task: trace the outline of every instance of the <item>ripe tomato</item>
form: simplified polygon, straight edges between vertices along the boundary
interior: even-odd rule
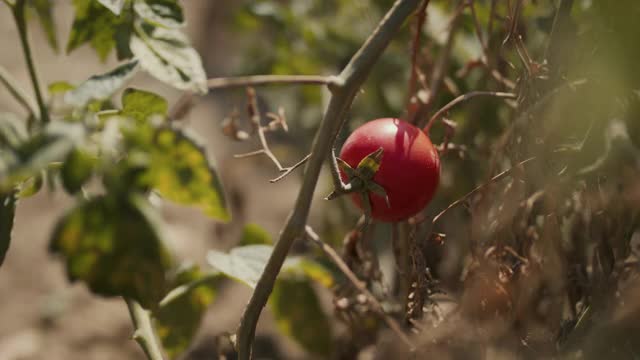
[[[363,158],[380,148],[384,149],[379,169],[372,180],[384,188],[388,197],[390,207],[382,196],[369,192],[372,209],[372,217],[378,220],[390,222],[400,221],[408,218],[422,210],[432,198],[439,183],[440,169],[440,163],[437,151],[427,136],[418,128],[402,120],[393,118],[382,118],[365,123],[354,131],[345,142],[339,157],[355,169]],[[351,197],[359,208],[363,208],[359,194],[355,193]],[[342,181],[348,182],[347,176],[341,172]]]

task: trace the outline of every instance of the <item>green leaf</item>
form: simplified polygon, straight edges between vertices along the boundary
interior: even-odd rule
[[[154,77],[179,89],[196,91],[205,94],[207,90],[206,75],[203,68],[200,56],[190,45],[187,38],[178,30],[152,26],[145,24],[136,27],[136,34],[131,37],[130,46],[131,51],[140,62],[141,66]]]
[[[29,5],[34,8],[38,16],[39,21],[46,36],[48,42],[54,51],[58,52],[58,43],[56,34],[55,29],[55,25],[53,17],[52,10],[53,0],[29,0]]]
[[[225,275],[231,278],[247,285],[252,288],[255,287],[273,250],[273,246],[260,244],[258,245],[249,245],[236,247],[232,249],[227,253],[211,249],[207,255],[207,263]],[[289,257],[284,263],[281,271],[289,273],[291,276],[301,274],[313,279],[320,279],[320,277],[310,276],[314,270],[310,264],[313,262],[296,257]],[[320,274],[317,270],[315,274]]]
[[[169,256],[152,221],[150,211],[142,198],[134,198],[101,196],[85,202],[73,209],[59,221],[51,239],[50,250],[64,257],[68,276],[71,281],[83,280],[94,293],[105,296],[121,296],[135,299],[144,307],[154,309],[166,293],[167,285],[165,274],[171,264]]]
[[[279,330],[292,338],[310,352],[323,357],[327,357],[331,354],[332,334],[328,317],[322,309],[316,293],[310,281],[304,277],[282,277],[277,280],[270,298],[269,305],[275,317],[276,323]]]
[[[104,74],[94,75],[84,82],[66,93],[64,99],[66,103],[75,107],[82,107],[86,106],[93,101],[103,101],[108,99],[117,91],[124,86],[129,79],[136,73],[138,62],[134,60],[123,64]]]
[[[118,1],[103,1],[99,2],[92,0],[74,0],[73,2],[75,9],[75,17],[70,34],[67,46],[67,53],[69,53],[85,43],[89,43],[96,51],[101,60],[105,61],[112,49],[118,45],[118,58],[122,59],[127,57],[128,49],[122,46],[121,41],[124,37],[128,40],[127,36],[122,36],[131,33],[132,23],[132,17],[125,7],[123,13],[119,16],[113,13],[112,9],[118,9],[117,4]],[[110,3],[107,7],[106,3]]]
[[[197,266],[191,266],[180,270],[173,282],[173,290],[162,300],[158,309],[153,314],[156,331],[170,359],[175,359],[187,349],[201,324],[203,315],[210,304],[216,299],[216,287],[220,276],[208,276],[201,273]]]
[[[122,106],[123,104],[122,114],[133,118],[139,122],[145,122],[153,115],[159,115],[166,117],[168,109],[167,101],[162,97],[150,92],[129,88],[124,91],[122,98]]]
[[[120,15],[121,12],[124,4],[125,0],[99,0],[97,1],[116,15]]]
[[[228,221],[230,217],[226,204],[222,186],[217,174],[210,165],[204,150],[193,140],[179,130],[168,128],[161,128],[156,131],[150,153],[149,171],[144,175],[142,182],[156,189],[163,197],[180,204],[197,206],[208,215],[221,221]]]
[[[62,167],[61,171],[62,183],[65,189],[69,194],[73,194],[80,190],[82,186],[89,180],[92,174],[96,161],[94,157],[82,150],[77,148],[69,153]]]
[[[243,230],[242,237],[240,242],[240,246],[253,245],[260,245],[258,244],[268,245],[272,244],[272,240],[269,234],[263,228],[256,224],[246,224]]]
[[[15,192],[7,192],[9,193],[0,194],[0,266],[2,265],[9,247],[10,243],[15,214],[15,208],[17,199]]]
[[[231,249],[229,253],[225,253],[214,250],[209,251],[207,255],[207,262],[212,266],[223,273],[227,276],[246,284],[252,288],[254,288],[264,269],[274,247],[267,245],[249,245]]]
[[[56,95],[63,94],[75,88],[75,86],[65,81],[55,81],[57,82],[50,83],[48,87],[48,91],[50,95]]]
[[[138,16],[152,24],[168,28],[177,28],[185,25],[182,9],[178,2],[175,0],[134,0],[134,9]]]
[[[22,144],[13,152],[4,152],[0,150],[0,159],[4,160],[4,166],[0,160],[0,190],[5,191],[28,178],[37,174],[48,167],[55,162],[62,162],[75,145],[83,140],[86,134],[84,127],[80,124],[73,124],[58,122],[51,122],[43,132],[35,135],[30,139]]]
[[[318,283],[328,289],[332,288],[335,284],[334,274],[324,266],[317,262],[312,260],[297,258],[290,258],[289,265],[281,272],[286,276],[303,276]]]
[[[19,199],[27,198],[33,196],[39,192],[43,185],[44,181],[44,171],[29,178],[22,183],[19,187],[19,191],[17,195]]]

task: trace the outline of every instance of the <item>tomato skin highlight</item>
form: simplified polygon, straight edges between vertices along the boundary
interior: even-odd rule
[[[365,157],[381,147],[384,149],[380,167],[373,179],[378,184],[384,188],[389,198],[390,208],[386,203],[384,197],[368,192],[372,207],[372,217],[377,220],[388,222],[395,222],[407,219],[421,211],[431,200],[439,184],[440,172],[440,162],[437,150],[422,130],[402,120],[395,118],[382,118],[367,122],[358,128],[348,137],[341,150],[340,158],[354,168]],[[359,208],[363,209],[360,194],[354,193],[351,198]],[[349,182],[347,175],[341,172],[342,181]]]

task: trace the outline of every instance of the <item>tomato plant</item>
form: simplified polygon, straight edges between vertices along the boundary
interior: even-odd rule
[[[3,29],[0,83],[10,101],[0,101],[0,304],[0,358],[44,358],[67,346],[81,359],[92,358],[94,347],[65,337],[67,315],[103,329],[101,307],[76,310],[87,299],[59,301],[69,284],[43,276],[62,276],[78,284],[68,296],[87,293],[127,305],[107,310],[130,314],[134,344],[126,348],[152,360],[206,358],[331,358],[491,358],[631,358],[640,353],[637,330],[640,289],[640,135],[640,73],[637,69],[640,4],[637,0],[593,1],[455,0],[360,0],[356,1],[244,0],[233,2],[161,0],[75,0],[66,5],[54,0],[1,0],[0,20],[13,18],[16,30]],[[193,228],[204,228],[205,255],[188,261],[180,249],[192,247]],[[110,67],[91,74],[82,56],[95,57]],[[219,114],[221,137],[200,129],[211,129],[212,113]],[[48,261],[31,256],[40,240],[48,250]],[[61,25],[69,29],[64,54],[59,53]],[[263,182],[264,164],[273,165],[270,182]],[[38,22],[44,36],[32,36],[32,23]],[[202,219],[185,210],[169,203],[193,207]],[[202,107],[192,113],[188,110],[204,102],[217,109]],[[332,186],[327,202],[315,201]],[[229,77],[207,77],[225,71],[237,74]],[[24,305],[45,303],[42,312]],[[187,15],[195,17],[195,27],[187,26]],[[58,58],[41,68],[47,55]],[[33,354],[24,354],[23,348],[39,347]],[[273,316],[260,318],[265,307]],[[293,341],[271,341],[282,335]],[[76,51],[86,45],[95,52]]]
[[[394,118],[383,118],[370,121],[359,127],[348,137],[341,150],[340,158],[355,169],[362,159],[379,148],[383,149],[382,158],[379,167],[372,180],[383,188],[386,193],[388,200],[382,195],[370,192],[369,195],[371,203],[372,217],[378,220],[396,222],[414,215],[423,209],[432,198],[438,186],[440,174],[440,160],[436,149],[427,136],[422,130],[402,120]],[[353,193],[352,198],[359,208],[363,208],[361,196]],[[350,180],[343,171],[342,176],[345,182]]]

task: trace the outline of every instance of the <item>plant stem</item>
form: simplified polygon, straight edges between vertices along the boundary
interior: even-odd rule
[[[207,79],[207,85],[209,89],[218,89],[234,87],[269,85],[282,84],[297,84],[320,85],[331,85],[336,79],[330,76],[304,75],[255,75],[251,76],[227,77],[215,78]]]
[[[31,116],[37,116],[38,112],[32,100],[26,93],[17,83],[17,82],[11,75],[4,67],[0,66],[0,81],[8,90],[15,99],[28,111]]]
[[[23,51],[33,87],[40,113],[39,115],[41,122],[45,124],[49,122],[49,116],[40,88],[28,38],[25,10],[26,0],[17,0],[15,4],[12,7],[12,11],[18,30]]]
[[[135,330],[132,337],[140,346],[149,360],[164,360],[154,332],[152,326],[150,317],[148,311],[135,301],[131,299],[125,299]]]
[[[271,293],[277,276],[294,240],[303,235],[314,192],[322,166],[330,151],[336,137],[345,120],[345,116],[356,94],[379,57],[407,17],[413,13],[421,0],[397,0],[373,33],[351,60],[342,72],[329,87],[332,93],[328,107],[315,138],[303,181],[294,208],[285,225],[247,306],[242,317],[237,334],[238,355],[240,360],[250,360],[256,326],[261,312]]]

